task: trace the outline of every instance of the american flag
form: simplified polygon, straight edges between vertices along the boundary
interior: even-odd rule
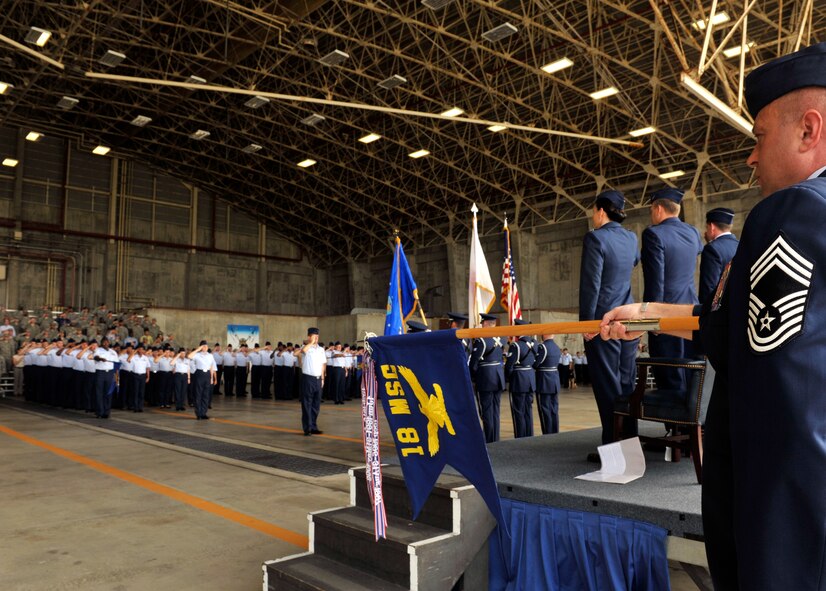
[[[505,253],[503,267],[500,303],[508,312],[510,326],[514,324],[514,320],[522,318],[520,303],[510,245],[510,235],[506,218],[504,223],[505,245]]]

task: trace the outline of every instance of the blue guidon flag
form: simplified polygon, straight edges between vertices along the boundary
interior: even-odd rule
[[[500,526],[500,533],[507,530],[471,386],[465,351],[454,330],[369,338],[378,390],[395,443],[412,504],[414,520],[418,515],[444,467],[448,463],[475,486]]]

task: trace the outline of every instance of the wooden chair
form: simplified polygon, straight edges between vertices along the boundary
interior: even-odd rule
[[[702,484],[702,426],[705,420],[714,380],[714,370],[706,360],[655,358],[641,358],[637,360],[638,380],[635,390],[630,396],[618,399],[615,404],[614,417],[616,439],[622,437],[624,420],[639,419],[679,426],[677,432],[660,437],[639,436],[642,442],[657,442],[673,449],[672,461],[680,462],[682,452],[690,454],[693,460],[698,483]],[[647,388],[648,370],[653,367],[681,368],[687,371],[687,389],[683,391]]]

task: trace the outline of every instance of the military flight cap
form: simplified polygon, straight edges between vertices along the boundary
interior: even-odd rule
[[[795,90],[807,87],[826,87],[826,42],[821,42],[767,63],[754,70],[745,78],[744,93],[749,113],[755,118],[762,109],[775,100]]]
[[[452,321],[457,322],[467,322],[469,318],[465,314],[450,312],[448,312],[447,315]]]
[[[733,224],[734,216],[734,211],[728,208],[716,208],[707,212],[706,217],[706,221],[709,223],[717,223],[729,225]]]
[[[526,325],[531,324],[531,322],[527,320],[519,319],[515,319],[514,322],[515,325]]]
[[[428,331],[428,327],[422,323],[414,320],[411,320],[407,322],[408,329],[408,333],[415,333],[424,332]]]
[[[319,333],[319,329],[315,327],[309,327],[307,333],[309,335],[318,335]]]
[[[612,190],[604,191],[597,196],[597,200],[603,199],[608,201],[614,207],[619,210],[624,210],[625,200],[624,195],[620,191]]]
[[[670,187],[665,187],[652,193],[650,197],[650,202],[652,203],[658,200],[663,199],[669,200],[680,205],[684,195],[684,191]]]
[[[494,315],[485,313],[480,313],[480,317],[482,321],[493,321],[497,319],[498,318]]]

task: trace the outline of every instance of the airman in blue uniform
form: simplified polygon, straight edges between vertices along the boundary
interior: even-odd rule
[[[470,373],[476,387],[479,409],[486,441],[488,443],[498,441],[500,436],[500,412],[501,394],[505,387],[505,382],[503,360],[503,339],[499,337],[475,338],[469,364]],[[496,325],[496,316],[490,314],[481,313],[482,327],[492,327]]]
[[[541,426],[543,434],[553,434],[559,432],[558,395],[561,387],[558,368],[561,352],[558,346],[553,340],[554,334],[542,335],[543,341],[536,347],[536,359],[533,366],[536,371],[536,382],[537,404]]]
[[[620,226],[626,217],[624,196],[620,191],[608,190],[597,196],[592,215],[594,230],[586,234],[583,240],[580,279],[579,320],[601,319],[606,312],[617,306],[632,302],[631,287],[631,277],[633,269],[639,261],[636,235]],[[602,341],[586,334],[585,348],[589,366],[589,372],[602,426],[602,445],[614,441],[614,424],[613,415],[615,400],[619,397],[629,395],[635,386],[637,342]],[[628,427],[627,436],[633,436],[635,432],[631,420]],[[589,454],[589,459],[594,460],[594,455]]]
[[[679,219],[683,191],[667,187],[652,193],[650,213],[652,224],[643,231],[641,260],[644,278],[644,301],[697,304],[698,300],[694,284],[697,259],[703,249],[698,230]],[[650,357],[685,358],[693,355],[691,343],[673,336],[650,334],[649,339]],[[658,389],[685,390],[685,372],[679,369],[654,368],[654,375]]]
[[[724,268],[733,258],[738,246],[739,242],[731,232],[732,225],[734,220],[734,212],[727,208],[716,208],[707,212],[705,238],[707,243],[702,252],[701,258],[698,297],[701,304],[712,298]]]
[[[516,438],[532,436],[533,432],[532,407],[533,401],[533,394],[536,389],[535,373],[533,367],[535,357],[534,340],[529,336],[523,336],[509,344],[505,369],[505,375],[509,383],[510,402],[514,428],[514,434]],[[518,319],[513,322],[518,325],[526,325],[531,323],[527,321]]]
[[[450,323],[449,329],[464,329],[469,318],[467,315],[453,312],[448,312],[448,316],[451,322]],[[462,345],[469,360],[472,352],[472,344],[470,339],[462,339]]]

